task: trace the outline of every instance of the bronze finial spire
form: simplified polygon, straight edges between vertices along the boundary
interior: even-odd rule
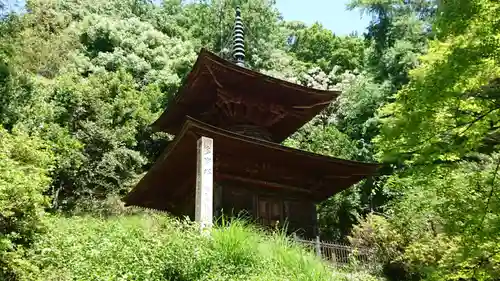
[[[237,65],[243,67],[244,67],[245,52],[244,43],[244,30],[243,23],[241,17],[241,12],[240,7],[236,7],[236,13],[234,29],[233,38],[233,52],[232,50],[234,60]]]

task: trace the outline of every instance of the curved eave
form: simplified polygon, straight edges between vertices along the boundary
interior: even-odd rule
[[[272,150],[290,154],[297,155],[318,161],[356,167],[364,167],[379,168],[380,164],[355,161],[337,158],[293,148],[267,141],[262,139],[243,135],[216,127],[200,121],[188,116],[185,124],[184,124],[182,132],[184,133],[193,128],[197,129],[198,134],[203,135],[205,132],[210,138],[210,135],[214,134],[230,138],[231,140],[267,148]]]
[[[300,120],[276,124],[276,128],[286,126],[285,132],[281,132],[277,138],[281,142],[325,108],[339,95],[341,91],[328,91],[307,87],[283,80],[239,66],[216,55],[206,50],[202,49],[191,71],[175,96],[162,114],[152,125],[156,131],[164,131],[173,134],[177,134],[188,115],[193,116],[192,108],[201,105],[208,107],[216,100],[214,88],[223,89],[225,85],[219,84],[218,77],[229,75],[236,78],[240,81],[247,81],[237,85],[238,89],[244,92],[251,88],[262,89],[251,93],[257,99],[268,100],[273,99],[292,109],[300,109],[304,113]],[[192,93],[193,88],[201,80],[212,87],[202,94],[204,95]],[[202,77],[207,71],[212,76],[208,79]]]
[[[228,178],[252,181],[262,188],[281,188],[286,185],[295,192],[300,192],[309,197],[312,201],[319,202],[349,187],[365,178],[376,174],[381,165],[347,160],[335,158],[286,147],[278,144],[242,135],[218,128],[188,117],[182,129],[175,139],[158,159],[152,167],[125,199],[126,204],[164,210],[181,215],[185,207],[191,203],[195,185],[196,155],[196,140],[201,136],[206,136],[214,139],[214,147],[216,166],[215,177],[216,181]],[[271,165],[270,169],[258,168],[255,174],[248,174],[247,168],[256,168],[252,165],[260,161]]]
[[[203,48],[200,52],[198,60],[214,63],[220,65],[229,70],[236,73],[239,73],[248,77],[254,77],[264,82],[274,84],[278,84],[283,87],[290,89],[290,90],[303,92],[304,94],[311,95],[315,95],[322,96],[326,99],[332,99],[336,97],[341,92],[337,91],[322,90],[304,86],[280,79],[271,76],[243,67],[241,67],[229,61],[224,59],[209,51]]]

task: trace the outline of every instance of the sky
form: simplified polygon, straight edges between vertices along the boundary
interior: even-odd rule
[[[361,17],[360,11],[347,11],[346,5],[350,0],[277,0],[277,7],[282,14],[285,20],[300,20],[310,25],[317,21],[321,23],[324,27],[329,29],[338,35],[347,35],[356,30],[360,35],[364,32],[370,20],[369,16],[365,16]]]
[[[285,20],[298,20],[310,25],[317,21],[321,23],[324,27],[329,29],[338,35],[347,35],[356,30],[359,34],[363,33],[368,25],[370,18],[366,16],[361,17],[359,11],[347,11],[346,5],[350,0],[277,0],[277,7],[282,14]],[[12,8],[18,11],[19,7],[15,7],[14,3],[16,2],[22,6],[26,0],[7,0],[7,4]]]

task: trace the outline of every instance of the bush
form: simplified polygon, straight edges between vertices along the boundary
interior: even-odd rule
[[[71,211],[66,213],[78,216],[90,215],[100,217],[111,217],[115,216],[136,214],[141,212],[141,209],[135,208],[129,208],[125,207],[125,203],[121,199],[122,196],[112,193],[107,195],[105,199],[100,199],[90,196],[82,197],[75,201],[74,207]]]
[[[166,280],[174,281],[197,280],[270,280],[274,281],[287,280],[376,280],[371,276],[360,274],[351,275],[332,270],[314,255],[278,233],[265,236],[260,234],[259,230],[240,221],[233,221],[230,226],[215,227],[208,236],[200,234],[196,225],[189,222],[176,220],[157,213],[148,213],[129,216],[101,218],[86,216],[63,217],[59,216],[50,217],[50,229],[30,252],[29,260],[37,264],[39,271],[26,272],[25,279],[30,280]]]
[[[399,256],[401,256],[402,237],[391,225],[384,217],[370,213],[360,224],[355,226],[349,239],[349,240],[353,247],[360,248],[366,248],[375,249],[379,262],[385,262],[396,259]]]
[[[351,235],[348,239],[354,248],[369,248],[375,250],[376,262],[380,265],[373,268],[376,273],[385,275],[391,280],[413,280],[415,274],[409,269],[410,265],[406,259],[404,259],[405,241],[401,234],[395,229],[388,220],[381,216],[373,214],[369,214],[360,224],[354,227]]]
[[[38,140],[21,133],[10,134],[0,126],[0,280],[16,280],[17,272],[27,264],[22,260],[23,249],[30,246],[33,242],[37,234],[43,230],[42,218],[47,201],[43,193],[49,187],[50,179],[47,175],[52,160],[51,153],[47,152],[43,144]]]

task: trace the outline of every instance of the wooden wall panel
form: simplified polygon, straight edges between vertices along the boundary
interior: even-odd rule
[[[294,232],[303,237],[311,238],[315,236],[316,224],[316,211],[314,203],[307,199],[301,199],[296,194],[286,193],[281,193],[270,191],[264,187],[259,188],[239,185],[232,183],[223,183],[222,196],[221,204],[223,209],[224,215],[234,217],[239,215],[246,214],[250,220],[265,223],[275,223],[278,219],[280,227],[286,223],[288,226],[287,230],[290,234]],[[263,211],[259,209],[266,207],[270,216],[259,218],[259,212],[262,216]],[[279,220],[275,213],[279,212],[275,208],[279,208],[282,213]]]
[[[253,197],[253,193],[247,189],[241,188],[237,186],[233,185],[223,185],[222,196],[222,207],[224,215],[236,217],[241,216],[253,216],[254,201]]]
[[[315,236],[316,221],[314,219],[316,215],[315,206],[312,202],[308,201],[291,200],[286,202],[286,209],[288,217],[289,228],[289,232],[296,232],[298,236],[311,237]]]

